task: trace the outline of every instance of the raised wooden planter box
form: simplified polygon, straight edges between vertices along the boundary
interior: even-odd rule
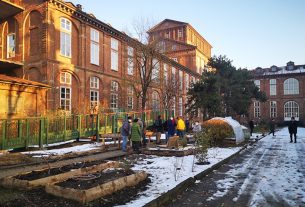
[[[86,190],[82,190],[71,188],[67,188],[59,186],[53,183],[54,184],[49,184],[45,186],[45,188],[46,192],[56,196],[77,201],[81,203],[86,203],[107,195],[112,194],[115,192],[120,190],[126,187],[134,186],[143,181],[147,178],[147,173],[143,171],[141,171],[134,174],[122,177],[106,183],[97,186]]]
[[[31,189],[46,185],[50,183],[58,182],[66,180],[71,177],[84,174],[103,170],[107,168],[116,168],[120,166],[119,162],[108,162],[98,165],[96,165],[84,168],[74,169],[71,171],[51,176],[34,180],[23,180],[15,178],[15,176],[11,176],[0,179],[0,185],[7,188],[27,189]],[[45,169],[41,169],[41,171],[47,170],[49,168],[43,168]],[[30,173],[32,172],[26,172],[28,173],[23,173],[25,174]]]
[[[176,149],[158,148],[150,148],[146,149],[143,149],[141,152],[144,154],[149,155],[166,156],[175,156],[179,157],[183,156],[192,155],[193,153],[193,149]]]

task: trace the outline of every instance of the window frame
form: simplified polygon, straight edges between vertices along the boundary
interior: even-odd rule
[[[289,78],[285,80],[283,86],[284,84],[284,95],[298,95],[300,91],[299,86],[299,80],[295,78]]]
[[[60,19],[60,52],[61,56],[67,57],[70,58],[72,57],[72,47],[71,43],[72,35],[72,23],[69,19],[62,17]]]
[[[14,58],[16,55],[16,34],[14,33],[10,33],[8,34],[7,35],[7,56],[8,60],[10,58]],[[14,43],[13,44],[11,48],[11,43]],[[14,37],[12,39],[10,37]],[[10,41],[12,40],[12,42]]]
[[[288,101],[284,103],[284,121],[290,121],[291,119],[291,117],[295,117],[295,120],[299,121],[299,117],[300,115],[299,110],[300,112],[300,107],[298,103],[295,101]],[[285,106],[288,105],[287,107]],[[295,107],[296,106],[298,107]],[[296,109],[298,110],[295,110]]]
[[[254,107],[254,117],[256,118],[260,118],[261,114],[260,106],[260,102],[258,101],[254,101],[253,105]]]
[[[111,70],[116,71],[120,70],[119,69],[119,40],[115,39],[116,38],[111,38]]]
[[[95,65],[99,66],[99,57],[100,53],[99,42],[99,31],[93,28],[90,28],[90,63]]]
[[[277,102],[275,101],[270,101],[270,118],[276,118],[277,116]]]

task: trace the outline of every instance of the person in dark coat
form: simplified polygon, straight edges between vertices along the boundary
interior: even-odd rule
[[[294,134],[294,142],[295,144],[296,142],[297,126],[297,122],[296,122],[294,117],[291,117],[291,120],[288,126],[288,128],[290,136],[290,144],[291,142],[292,144],[293,140],[292,138]]]
[[[175,125],[176,127],[175,120],[172,118],[174,117],[169,117],[171,118],[167,120],[167,127],[168,137],[170,137],[174,136],[175,132]]]
[[[270,133],[268,134],[271,134],[272,133],[274,137],[275,135],[275,121],[276,120],[272,119],[269,124],[270,128]]]
[[[161,144],[161,134],[164,133],[163,122],[161,118],[161,116],[160,114],[156,120],[155,120],[154,124],[154,128],[156,132],[156,140],[157,138],[156,142],[157,144]]]
[[[253,120],[250,120],[249,123],[250,132],[250,136],[252,136],[253,131],[254,127],[254,124]]]
[[[137,153],[141,153],[140,152],[139,148],[142,140],[142,133],[140,125],[138,124],[138,120],[139,119],[135,118],[132,125],[131,130],[131,139],[132,143],[133,151]]]

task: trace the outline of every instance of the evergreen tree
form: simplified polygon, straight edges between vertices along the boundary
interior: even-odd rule
[[[211,70],[212,71],[203,73],[201,80],[193,85],[193,86],[188,93],[189,97],[187,105],[187,111],[196,114],[199,108],[203,113],[205,118],[216,116],[231,116],[247,114],[248,110],[253,98],[263,102],[267,99],[265,94],[256,87],[252,79],[251,73],[245,69],[237,69],[232,65],[232,61],[224,56],[218,56],[220,57],[213,56],[209,61],[208,65]]]

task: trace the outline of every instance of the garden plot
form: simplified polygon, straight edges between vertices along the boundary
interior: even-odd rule
[[[63,166],[55,168],[46,168],[29,172],[28,173],[20,174],[19,175],[6,177],[0,180],[0,185],[7,188],[30,189],[36,188],[50,183],[63,181],[68,179],[72,177],[92,172],[100,171],[107,168],[112,168],[120,166],[119,162],[109,162],[105,163],[105,161],[92,161],[94,162],[76,163],[69,165]]]
[[[86,203],[97,199],[104,196],[113,194],[114,193],[125,188],[138,185],[141,182],[147,179],[147,173],[144,171],[139,171],[135,172],[129,169],[121,168],[108,168],[97,172],[91,173],[79,176],[75,176],[65,181],[46,185],[45,189],[47,193],[60,197],[68,199],[77,201],[81,203]]]
[[[149,155],[166,156],[164,157],[173,156],[179,157],[183,156],[192,155],[194,151],[194,146],[192,145],[188,145],[187,147],[181,148],[167,148],[166,145],[159,145],[161,146],[146,148],[148,149],[143,149],[142,152],[144,154]]]

